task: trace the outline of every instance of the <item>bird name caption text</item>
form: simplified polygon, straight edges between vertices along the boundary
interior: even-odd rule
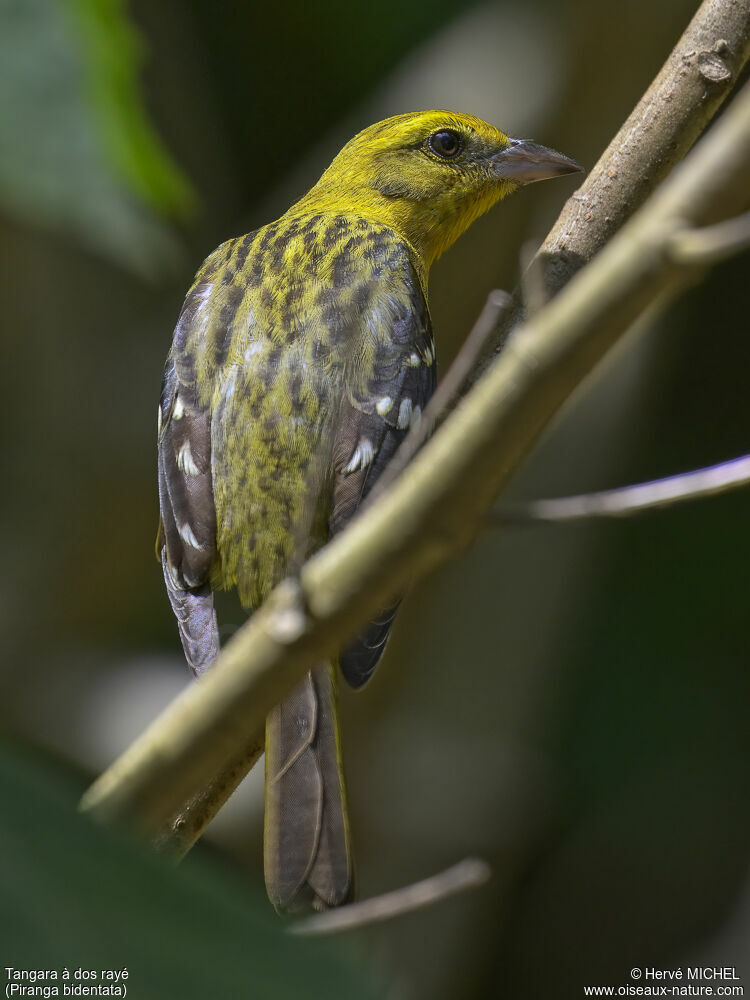
[[[80,967],[76,968],[48,969],[25,969],[5,966],[6,977],[5,994],[6,998],[23,997],[127,997],[128,969],[92,969]]]

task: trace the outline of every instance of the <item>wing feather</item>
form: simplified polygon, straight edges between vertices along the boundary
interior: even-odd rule
[[[334,447],[334,473],[333,506],[329,524],[331,536],[341,531],[354,515],[396,452],[413,422],[418,419],[434,391],[436,382],[435,354],[427,305],[415,281],[410,298],[399,306],[395,316],[392,304],[388,337],[375,352],[374,364],[364,391],[349,396],[342,405]],[[359,636],[340,654],[339,665],[348,683],[355,688],[364,684],[372,674],[383,654],[398,606],[398,601],[372,620]]]
[[[159,413],[158,474],[160,513],[160,528],[157,542],[168,594],[177,622],[186,658],[196,674],[209,666],[219,650],[218,630],[209,581],[216,554],[216,521],[211,474],[210,419],[207,407],[200,406],[193,386],[178,376],[180,359],[183,370],[190,369],[190,359],[178,358],[177,338],[165,369]]]

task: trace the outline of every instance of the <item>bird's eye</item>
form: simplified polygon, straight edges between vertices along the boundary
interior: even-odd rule
[[[449,159],[455,158],[461,152],[462,146],[462,141],[460,136],[456,131],[445,129],[434,133],[427,139],[427,144],[430,151],[442,158]]]

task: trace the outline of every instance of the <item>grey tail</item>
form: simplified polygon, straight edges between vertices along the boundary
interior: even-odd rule
[[[265,877],[269,897],[278,911],[333,907],[349,901],[353,894],[353,870],[343,777],[339,749],[334,665],[324,664],[314,669],[268,716],[266,726],[266,793],[264,847]]]

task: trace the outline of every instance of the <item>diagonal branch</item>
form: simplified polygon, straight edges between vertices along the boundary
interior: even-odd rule
[[[153,846],[174,861],[179,861],[195,844],[211,821],[257,762],[263,752],[264,744],[264,729],[260,728],[255,731],[245,747],[222,769],[208,779],[204,785],[161,824],[152,837]]]
[[[582,184],[568,200],[548,236],[528,265],[532,270],[532,288],[541,289],[549,300],[606,244],[688,152],[729,95],[750,56],[750,0],[704,0],[646,93],[645,93]],[[505,312],[491,340],[496,354],[501,350],[524,312],[520,289],[514,297],[513,307]],[[485,369],[486,363],[478,367],[474,379]]]
[[[612,142],[582,188],[579,196],[590,196],[598,211],[584,214],[585,230],[573,229],[572,215],[577,204],[572,198],[539,253],[530,259],[524,290],[534,290],[535,311],[542,306],[545,295],[545,272],[557,268],[557,280],[549,279],[550,288],[560,287],[571,273],[573,260],[579,266],[586,261],[640,204],[666,173],[685,153],[720,106],[748,58],[748,37],[750,33],[750,0],[705,0],[647,93]],[[243,753],[220,774],[212,776],[208,784],[170,819],[158,836],[158,842],[180,856],[190,848],[259,755]],[[514,308],[505,310],[502,323],[484,331],[487,345],[503,343],[511,327],[517,324],[521,310],[519,296],[515,296]],[[262,747],[262,730],[257,731],[254,743]],[[626,169],[617,171],[626,149]],[[711,50],[718,45],[722,50],[715,61]],[[415,452],[421,442],[411,442]],[[475,373],[483,367],[477,363]]]
[[[539,500],[502,509],[488,516],[487,525],[492,526],[534,522],[562,522],[604,517],[608,518],[625,516],[727,492],[750,484],[750,454],[712,466],[621,488],[579,495]]]
[[[485,861],[475,858],[467,858],[442,872],[397,890],[339,908],[324,911],[296,922],[288,928],[291,933],[308,936],[348,931],[403,915],[434,904],[454,894],[484,885],[491,876],[491,869]]]
[[[750,55],[750,0],[728,3],[724,0],[704,0],[661,70],[590,173],[566,205],[539,252],[544,261],[547,294],[557,292],[584,263],[592,258],[612,237],[691,148],[730,93]]]
[[[715,225],[698,229],[688,229],[676,233],[669,245],[668,251],[679,264],[713,264],[750,247],[750,211]]]
[[[334,652],[356,632],[358,626],[414,580],[466,547],[481,529],[484,514],[567,398],[642,312],[696,278],[695,270],[676,263],[666,249],[675,232],[687,226],[707,226],[750,207],[750,89],[747,85],[714,128],[636,216],[552,302],[517,331],[508,346],[387,493],[304,566],[298,580],[285,580],[221,653],[214,667],[183,692],[94,784],[84,797],[83,808],[99,818],[125,819],[152,834],[218,773],[230,767],[253,734],[262,732],[265,715],[303,675],[312,663]]]

